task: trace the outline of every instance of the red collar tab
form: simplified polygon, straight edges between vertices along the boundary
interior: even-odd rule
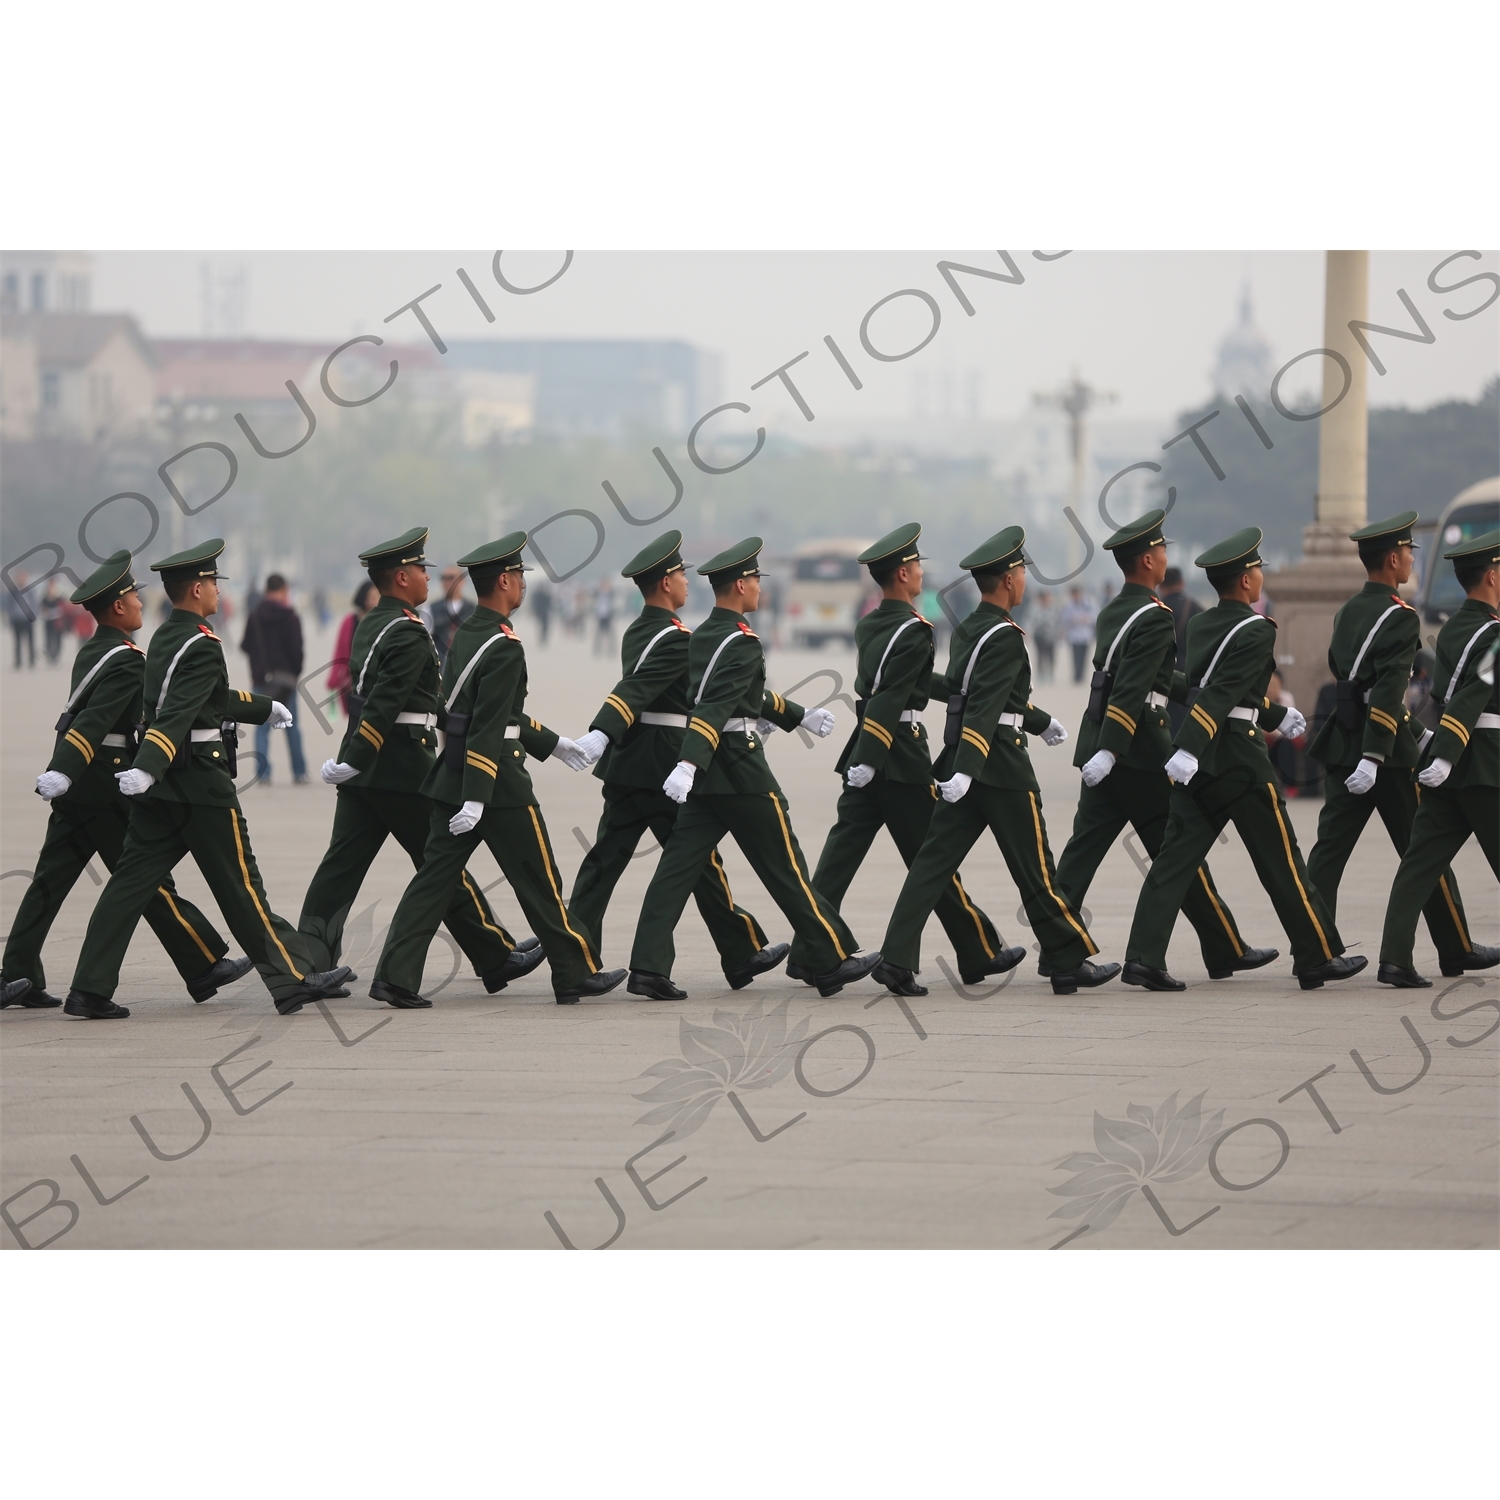
[[[1391,597],[1394,602],[1408,609],[1413,609],[1413,606],[1396,594],[1392,594]]]
[[[933,622],[929,620],[918,611],[913,609],[913,616],[922,623],[931,626]]]
[[[508,621],[502,620],[499,627],[501,632],[510,639],[518,639],[516,633],[510,626]]]
[[[690,633],[687,628],[680,619],[675,616],[671,618],[671,623],[677,628],[685,633]]]
[[[758,639],[756,633],[743,621],[737,621],[737,628],[746,636],[751,638]]]
[[[420,616],[404,606],[402,613],[409,619],[420,622]]]
[[[198,628],[206,637],[218,641],[221,639],[205,624],[201,624]]]

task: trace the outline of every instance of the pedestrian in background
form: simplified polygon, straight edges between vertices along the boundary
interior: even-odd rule
[[[1037,656],[1038,682],[1044,684],[1053,682],[1055,673],[1055,653],[1060,627],[1060,611],[1054,595],[1045,589],[1032,607],[1027,627]]]
[[[596,632],[593,650],[593,655],[612,654],[614,647],[613,637],[614,593],[612,581],[607,578],[601,580],[595,591],[593,611],[596,624]]]
[[[274,573],[267,577],[264,596],[248,616],[240,648],[249,655],[252,681],[255,690],[278,701],[294,714],[286,733],[295,785],[308,783],[299,726],[295,718],[295,701],[305,656],[301,621],[290,601],[288,584],[282,575]],[[270,726],[268,722],[257,725],[255,739],[257,768],[265,784],[270,784],[269,740]]]
[[[350,714],[350,700],[353,684],[350,668],[352,642],[356,627],[379,599],[379,591],[373,581],[366,579],[353,595],[351,612],[341,622],[327,681],[327,689],[338,694],[341,707],[346,717]]]
[[[68,604],[59,587],[57,579],[53,577],[47,583],[40,610],[44,631],[44,644],[45,658],[48,665],[55,665],[59,658],[67,625]]]
[[[431,606],[432,633],[440,664],[445,664],[454,635],[460,625],[474,613],[475,605],[463,597],[465,573],[454,565],[443,569],[440,576],[444,597]]]
[[[540,645],[547,646],[553,605],[553,596],[550,587],[544,583],[538,583],[529,592],[529,608],[537,621]]]
[[[36,660],[34,633],[34,618],[23,598],[29,574],[19,570],[14,576],[14,586],[6,590],[6,613],[12,629],[14,641],[14,666],[18,671],[22,665],[23,645],[28,655],[28,666],[34,668]]]
[[[1081,586],[1075,585],[1070,592],[1070,598],[1062,613],[1062,629],[1072,653],[1073,681],[1077,685],[1083,681],[1084,673],[1093,644],[1097,610],[1091,601],[1087,599]]]

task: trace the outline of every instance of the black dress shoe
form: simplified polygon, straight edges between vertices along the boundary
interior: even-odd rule
[[[610,970],[601,970],[589,976],[575,988],[566,991],[556,992],[556,1000],[558,1004],[577,1004],[582,996],[595,996],[607,993],[626,980],[629,971],[624,968]]]
[[[541,946],[539,937],[531,935],[517,941],[515,949],[516,952],[528,952]]]
[[[646,971],[630,970],[627,987],[628,993],[646,999],[668,1001],[686,999],[689,993],[675,985],[668,976]]]
[[[911,997],[919,997],[929,995],[929,990],[917,982],[913,971],[882,960],[872,971],[872,978],[893,994]]]
[[[802,965],[792,962],[788,962],[785,970],[787,977],[811,986],[816,984],[816,977]]]
[[[248,957],[232,958],[226,956],[215,963],[204,974],[187,983],[188,992],[195,1003],[201,1003],[214,996],[221,987],[231,984],[244,976],[255,966]]]
[[[303,985],[309,992],[309,999],[345,998],[350,994],[346,984],[358,977],[349,966],[340,966],[330,970],[312,973],[305,976]]]
[[[964,985],[972,987],[983,982],[985,978],[1007,972],[1015,967],[1025,958],[1027,950],[1023,947],[1015,946],[1004,949],[982,969],[976,972],[962,973],[961,978]]]
[[[1227,978],[1237,971],[1252,970],[1266,965],[1274,961],[1280,956],[1279,951],[1273,948],[1253,948],[1247,950],[1237,958],[1233,960],[1227,968],[1209,969],[1209,978],[1216,980]]]
[[[28,1008],[44,1008],[61,1004],[61,1002],[42,991],[34,990],[32,982],[24,977],[7,981],[0,979],[0,1010],[16,1003]]]
[[[1383,961],[1378,965],[1377,976],[1378,983],[1398,988],[1411,988],[1416,989],[1432,987],[1432,982],[1413,968],[1401,966]]]
[[[482,976],[482,981],[487,992],[493,994],[503,990],[510,981],[521,977],[538,967],[545,959],[545,954],[536,938],[532,938],[530,948],[523,948],[519,945],[509,954],[501,967]]]
[[[1369,961],[1362,955],[1345,955],[1330,960],[1298,975],[1299,983],[1303,991],[1319,988],[1325,983],[1349,978],[1365,969]]]
[[[867,976],[883,961],[880,952],[856,955],[843,961],[837,969],[827,974],[816,976],[814,982],[821,996],[826,998],[839,993],[845,984],[852,983]]]
[[[732,990],[738,990],[750,984],[755,977],[780,965],[789,952],[790,943],[779,943],[762,948],[744,965],[725,976]]]
[[[129,1009],[118,1005],[108,998],[74,989],[70,991],[63,1008],[66,1015],[91,1019],[117,1019],[129,1017]]]
[[[432,1002],[419,994],[376,977],[370,986],[369,995],[395,1008],[406,1009],[431,1008]]]
[[[1054,971],[1050,977],[1054,994],[1073,994],[1080,987],[1094,987],[1104,984],[1116,977],[1121,971],[1120,964],[1110,963],[1098,965],[1086,959],[1073,971]]]
[[[1164,969],[1155,968],[1133,960],[1126,960],[1121,973],[1122,982],[1155,991],[1184,991],[1187,987],[1185,983],[1177,979]]]
[[[1440,971],[1444,977],[1455,977],[1469,970],[1478,970],[1493,967],[1500,963],[1500,946],[1491,946],[1479,945],[1466,953],[1456,962],[1440,962]]]

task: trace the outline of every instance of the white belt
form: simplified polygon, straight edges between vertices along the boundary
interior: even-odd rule
[[[1480,714],[1474,727],[1484,729],[1500,729],[1500,713],[1485,712]]]
[[[409,711],[404,711],[396,714],[395,723],[419,725],[427,729],[435,729],[437,725],[437,715],[433,713],[421,713]]]
[[[219,742],[222,738],[222,732],[218,729],[193,729],[190,733],[190,742],[197,743]]]
[[[1023,716],[1018,713],[1008,713],[1000,715],[997,721],[999,725],[1020,729],[1023,722]]]
[[[689,722],[689,716],[685,714],[667,713],[649,711],[640,713],[639,722],[645,725],[651,725],[663,727],[686,728]]]
[[[900,715],[900,722],[907,723],[915,723],[920,722],[920,711],[909,709],[904,711]]]
[[[1232,719],[1239,719],[1254,722],[1258,711],[1254,708],[1243,706],[1238,706],[1230,709],[1228,717]]]
[[[104,746],[122,748],[127,747],[130,742],[129,737],[124,734],[106,734],[100,743]]]
[[[1169,700],[1168,695],[1162,693],[1152,692],[1147,694],[1146,701],[1148,705],[1159,709],[1167,707]]]
[[[730,732],[743,732],[749,734],[754,732],[757,720],[739,717],[728,719],[723,726],[723,730]]]
[[[512,724],[505,727],[502,738],[506,739],[519,739],[521,731],[519,725]]]

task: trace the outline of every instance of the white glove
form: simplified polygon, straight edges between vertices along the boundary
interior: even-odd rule
[[[320,772],[321,778],[327,785],[336,785],[351,779],[359,774],[359,770],[351,765],[339,762],[331,758],[323,763]]]
[[[693,784],[697,768],[693,763],[680,761],[663,783],[663,790],[674,802],[685,803]]]
[[[1110,774],[1116,762],[1115,753],[1103,748],[1096,752],[1082,767],[1082,779],[1085,787],[1094,787]]]
[[[778,726],[770,720],[760,717],[756,722],[755,730],[763,739],[777,732]]]
[[[1431,729],[1424,729],[1418,740],[1418,748],[1419,752],[1424,751],[1427,745],[1434,736],[1434,731]]]
[[[1345,780],[1345,785],[1350,792],[1356,795],[1363,795],[1369,792],[1376,784],[1379,763],[1369,757],[1363,757],[1353,772]]]
[[[875,768],[861,763],[848,767],[846,774],[847,785],[855,789],[862,789],[871,783],[875,774]]]
[[[286,729],[293,725],[294,719],[291,709],[278,701],[272,702],[271,711],[267,723],[269,727],[274,730]]]
[[[592,729],[575,742],[577,749],[586,757],[586,765],[592,765],[600,759],[610,743],[609,737],[601,730]]]
[[[574,741],[565,737],[559,737],[558,741],[551,753],[551,757],[559,759],[573,771],[587,770],[592,761],[584,750]]]
[[[473,800],[465,802],[460,810],[449,821],[449,833],[457,837],[470,831],[479,823],[484,811],[484,804]]]
[[[1197,757],[1179,748],[1169,759],[1164,768],[1170,780],[1186,786],[1199,769],[1199,763]]]
[[[121,792],[127,796],[139,795],[150,789],[155,783],[155,778],[142,770],[133,768],[114,774]]]
[[[71,779],[63,773],[48,770],[38,776],[36,782],[36,790],[47,802],[65,794],[71,786]]]
[[[835,725],[835,716],[829,709],[819,707],[807,710],[801,722],[801,726],[820,738],[825,738],[831,733]]]
[[[955,772],[949,781],[936,783],[943,800],[950,803],[958,802],[967,792],[972,784],[972,777],[965,773]]]
[[[1050,721],[1048,727],[1041,732],[1041,737],[1047,746],[1055,746],[1064,742],[1069,737],[1065,726],[1054,717]]]
[[[1451,762],[1440,757],[1434,759],[1430,765],[1418,775],[1417,781],[1422,785],[1431,788],[1435,788],[1443,784],[1451,773],[1453,766]]]
[[[1305,733],[1307,726],[1307,721],[1301,712],[1295,708],[1288,708],[1281,722],[1277,727],[1280,734],[1289,739],[1295,739],[1300,737]]]

